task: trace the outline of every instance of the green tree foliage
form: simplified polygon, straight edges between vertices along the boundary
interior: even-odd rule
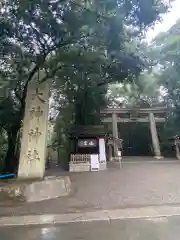
[[[88,43],[99,45],[102,50],[107,50],[107,53],[111,54],[111,59],[114,62],[120,60],[123,68],[126,67],[131,70],[139,70],[139,63],[132,52],[125,54],[125,43],[130,41],[131,37],[143,32],[144,29],[153,24],[159,18],[159,14],[163,12],[169,6],[162,1],[155,1],[145,4],[144,1],[122,1],[118,2],[113,0],[99,1],[81,1],[61,0],[53,1],[49,0],[45,1],[37,0],[33,1],[29,0],[25,1],[12,0],[14,1],[6,1],[1,9],[1,21],[0,25],[1,33],[1,52],[6,60],[8,52],[11,57],[18,48],[19,53],[18,58],[19,63],[24,58],[24,54],[30,61],[30,67],[23,79],[30,81],[39,69],[46,68],[46,78],[51,76],[53,70],[58,67],[57,63],[52,70],[52,65],[48,66],[48,61],[50,57],[56,55],[57,51],[64,46],[70,45],[78,42],[84,45]],[[12,63],[9,63],[9,69]],[[15,69],[13,64],[12,69]]]
[[[127,82],[128,83],[124,82],[123,84],[113,84],[109,85],[109,88],[107,96],[109,105],[129,107],[143,107],[152,106],[156,104],[161,103],[162,104],[164,99],[161,96],[160,89],[160,85],[158,76],[154,73],[149,73],[145,71],[141,74],[139,76],[136,80],[136,81],[131,83]]]
[[[166,101],[169,108],[168,128],[168,132],[172,134],[180,133],[179,123],[180,117],[180,60],[180,20],[178,20],[175,25],[170,28],[168,32],[164,33],[160,33],[154,40],[152,47],[153,50],[151,55],[159,64],[157,68],[159,69],[159,75],[160,83],[164,88],[166,92]]]
[[[7,167],[13,166],[15,147],[11,148],[17,140],[17,135],[21,125],[21,120],[23,119],[26,95],[29,82],[35,79],[41,82],[48,79],[59,80],[59,85],[65,86],[63,95],[68,98],[69,103],[74,100],[75,121],[84,124],[95,121],[93,117],[90,121],[90,117],[92,113],[98,112],[99,106],[105,104],[105,100],[102,96],[106,93],[106,84],[110,82],[119,81],[123,81],[126,79],[134,80],[139,74],[144,67],[144,59],[138,53],[138,49],[133,50],[129,47],[133,37],[138,37],[159,18],[159,14],[167,10],[168,5],[161,1],[153,1],[147,4],[142,1],[116,1],[112,0],[96,1],[48,0],[44,1],[38,0],[29,0],[25,1],[13,0],[11,1],[4,1],[1,3],[0,32],[1,36],[0,41],[0,81],[5,82],[11,91],[8,101],[12,104],[11,108],[11,112],[8,116],[14,116],[14,109],[18,115],[15,121],[10,117],[7,118],[8,125],[12,127],[7,131],[11,132],[9,144],[6,161]],[[68,68],[68,73],[64,73]],[[74,51],[74,48],[79,49]]]

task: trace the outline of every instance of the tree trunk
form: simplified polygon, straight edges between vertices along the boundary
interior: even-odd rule
[[[4,161],[3,173],[17,173],[19,162],[19,155],[16,147],[18,143],[19,139],[18,133],[20,129],[21,125],[21,120],[23,119],[25,110],[25,103],[27,92],[28,85],[31,79],[32,78],[29,78],[24,87],[23,94],[21,100],[21,105],[19,113],[15,113],[19,115],[19,116],[16,120],[13,126],[12,126],[7,130],[8,140],[8,147]]]
[[[6,156],[4,160],[4,164],[3,173],[15,173],[17,171],[18,163],[18,157],[16,155],[16,148],[18,132],[20,128],[17,126],[7,132],[8,136],[8,148],[6,154]]]

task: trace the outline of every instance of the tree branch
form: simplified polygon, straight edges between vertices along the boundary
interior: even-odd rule
[[[31,27],[36,34],[37,38],[37,40],[38,40],[40,44],[43,49],[44,54],[46,49],[45,43],[43,43],[41,39],[41,35],[39,31],[35,28],[31,25],[33,24],[30,24]],[[43,40],[44,40],[44,39],[42,36]]]
[[[47,51],[47,55],[48,54],[57,49],[57,48],[61,48],[71,44],[74,44],[78,42],[79,39],[79,41],[88,37],[90,37],[90,35],[88,34],[84,36],[79,36],[75,38],[71,38],[67,40],[61,41]]]
[[[98,12],[90,9],[86,7],[82,6],[83,5],[74,1],[72,1],[73,4],[77,6],[90,13],[92,13],[96,15],[96,16],[101,18],[105,20],[106,20],[110,19],[106,16],[104,16]]]
[[[20,102],[21,102],[21,97],[18,93],[16,88],[14,91],[15,93],[16,98],[17,97]]]
[[[25,100],[27,92],[28,85],[29,83],[32,79],[34,75],[39,69],[42,64],[45,60],[46,56],[44,55],[42,58],[37,60],[38,61],[37,63],[34,67],[30,73],[28,78],[25,84],[23,92],[21,101],[22,107],[26,108],[25,107]]]
[[[39,83],[43,83],[45,81],[49,78],[52,78],[59,69],[61,69],[62,66],[57,66],[57,67],[53,69],[50,73],[46,73],[48,74],[40,80]],[[64,64],[63,66],[65,66]]]

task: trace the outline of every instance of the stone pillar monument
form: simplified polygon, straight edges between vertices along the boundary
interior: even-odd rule
[[[159,141],[156,127],[156,123],[155,120],[154,115],[153,113],[149,113],[150,130],[151,131],[152,141],[154,153],[154,157],[157,159],[161,159],[162,158],[161,154]]]
[[[112,113],[112,131],[114,142],[113,141],[114,153],[114,157],[118,157],[118,149],[117,145],[118,133],[117,116],[115,113]]]
[[[40,84],[33,82],[29,84],[27,94],[26,101],[25,114],[23,124],[23,131],[21,143],[21,148],[19,165],[18,174],[18,178],[28,179],[37,178],[43,178],[45,170],[46,152],[47,135],[48,127],[48,121],[49,99],[49,86],[48,82]]]

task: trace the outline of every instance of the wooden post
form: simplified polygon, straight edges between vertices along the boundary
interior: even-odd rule
[[[156,124],[154,116],[155,115],[151,112],[152,113],[149,113],[150,130],[151,131],[152,141],[153,148],[154,152],[154,156],[156,159],[160,159],[162,158],[161,154],[159,141],[157,131]]]

